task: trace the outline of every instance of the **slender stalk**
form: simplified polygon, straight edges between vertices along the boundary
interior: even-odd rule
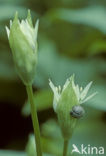
[[[36,146],[37,156],[42,156],[41,141],[40,136],[40,132],[38,119],[37,115],[36,106],[34,103],[33,93],[32,86],[31,85],[27,85],[26,88],[28,96],[28,97],[30,104],[31,110],[31,114],[33,125],[35,138]]]
[[[68,140],[64,140],[64,145],[63,152],[63,156],[67,156],[68,146]]]

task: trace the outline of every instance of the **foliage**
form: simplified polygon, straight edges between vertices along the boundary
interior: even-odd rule
[[[105,140],[106,122],[106,95],[105,97],[106,89],[106,19],[106,1],[94,0],[60,0],[56,1],[42,0],[44,1],[36,0],[0,0],[0,89],[0,109],[4,108],[8,109],[8,105],[17,109],[18,116],[23,116],[23,120],[29,122],[30,109],[29,104],[27,101],[25,90],[15,71],[5,29],[5,25],[8,25],[9,21],[13,16],[16,11],[18,11],[20,19],[24,17],[25,18],[27,13],[27,9],[30,9],[33,16],[33,22],[35,22],[38,17],[40,20],[40,24],[38,36],[39,47],[38,48],[38,62],[36,76],[33,86],[35,92],[34,96],[35,103],[37,106],[38,112],[42,135],[42,139],[43,151],[51,155],[61,155],[62,143],[61,144],[62,139],[58,125],[54,119],[55,115],[52,111],[52,104],[53,96],[50,90],[48,83],[49,78],[53,81],[55,85],[63,85],[66,79],[74,73],[76,76],[76,82],[82,86],[84,86],[91,81],[93,81],[92,89],[90,94],[96,91],[99,93],[96,96],[85,104],[86,115],[85,118],[79,121],[69,146],[71,148],[73,143],[78,144],[78,146],[83,143],[86,145],[90,144],[96,146],[106,146]],[[4,133],[5,146],[1,146],[1,148],[5,149],[0,151],[0,156],[26,156],[25,148],[26,142],[20,149],[19,142],[23,142],[23,138],[14,140],[15,136],[10,140],[7,140],[6,136]],[[29,135],[32,131],[31,127],[27,134],[24,134],[24,138],[28,138],[28,133]],[[20,127],[20,123],[17,123],[20,128],[27,130],[28,127],[24,125]],[[1,125],[0,135],[2,136],[3,130]],[[1,122],[3,120],[4,116],[2,116],[0,120]],[[9,109],[6,116],[10,115]],[[18,129],[16,133],[18,136]],[[20,150],[24,150],[21,153]],[[7,120],[8,123],[8,116]]]

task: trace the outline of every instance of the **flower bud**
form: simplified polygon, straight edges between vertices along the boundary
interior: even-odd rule
[[[38,23],[38,19],[35,25],[35,29],[33,26],[31,18],[30,11],[28,11],[28,15],[26,20],[22,20],[21,23],[18,18],[18,14],[16,13],[15,17],[12,23],[11,19],[10,22],[10,30],[7,26],[6,28],[9,42],[11,50],[12,50],[13,57],[16,68],[17,71],[20,77],[24,83],[25,85],[32,84],[33,81],[35,77],[36,68],[37,60],[37,41]]]
[[[84,110],[83,109],[80,105],[88,100],[96,94],[97,93],[95,93],[91,95],[86,98],[87,93],[92,83],[91,81],[82,91],[82,86],[80,89],[79,86],[74,84],[74,75],[68,78],[62,90],[60,86],[59,87],[55,87],[51,81],[50,82],[49,84],[52,89],[54,93],[53,107],[55,112],[57,113],[58,119],[62,132],[62,134],[65,140],[69,139],[72,135],[72,133],[75,127],[77,119],[84,114]]]

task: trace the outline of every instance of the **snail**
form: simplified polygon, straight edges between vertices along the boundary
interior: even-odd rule
[[[78,105],[74,105],[76,106],[73,106],[71,111],[70,112],[71,116],[75,118],[79,118],[83,116],[85,112],[85,111],[82,106]]]

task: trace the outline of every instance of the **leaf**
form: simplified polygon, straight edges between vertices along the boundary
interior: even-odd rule
[[[25,152],[14,151],[8,150],[0,150],[0,156],[27,156]]]
[[[88,55],[94,55],[99,54],[103,52],[105,53],[106,51],[106,42],[103,40],[98,40],[94,42],[93,42],[90,47],[89,47],[87,51],[88,51]]]
[[[35,104],[37,108],[38,112],[39,111],[51,108],[52,106],[52,100],[53,96],[51,91],[49,90],[45,90],[47,89],[43,90],[42,90],[34,93],[34,98]],[[22,114],[26,116],[30,115],[30,106],[28,101],[27,101],[22,109]]]
[[[38,88],[43,88],[48,87],[48,79],[50,78],[55,84],[56,85],[63,85],[66,79],[72,75],[73,73],[76,75],[77,83],[81,83],[83,84],[84,82],[87,83],[97,76],[98,78],[98,73],[102,72],[103,66],[105,70],[106,64],[102,59],[79,59],[69,59],[68,57],[64,57],[58,54],[57,51],[56,47],[53,42],[49,41],[45,38],[44,38],[40,41],[39,56],[38,60],[39,60],[37,69],[37,73],[34,85],[40,87]],[[98,65],[98,60],[101,63],[99,64]]]
[[[6,3],[6,5],[14,4],[15,5],[24,4],[22,3],[26,1],[24,0],[15,0],[17,1],[11,0],[6,0],[6,2],[4,0],[0,0],[0,3],[5,4]]]
[[[7,150],[0,150],[0,156],[29,156],[24,152],[15,151]],[[54,155],[44,154],[42,155],[45,156],[52,156]],[[32,156],[31,154],[30,156]],[[34,154],[33,156],[35,156]]]
[[[53,21],[59,19],[72,23],[79,24],[87,25],[93,27],[97,29],[103,33],[105,34],[106,32],[106,8],[105,8],[102,6],[93,6],[89,7],[80,9],[54,9],[49,12],[46,14],[46,18],[50,20],[51,21]]]

